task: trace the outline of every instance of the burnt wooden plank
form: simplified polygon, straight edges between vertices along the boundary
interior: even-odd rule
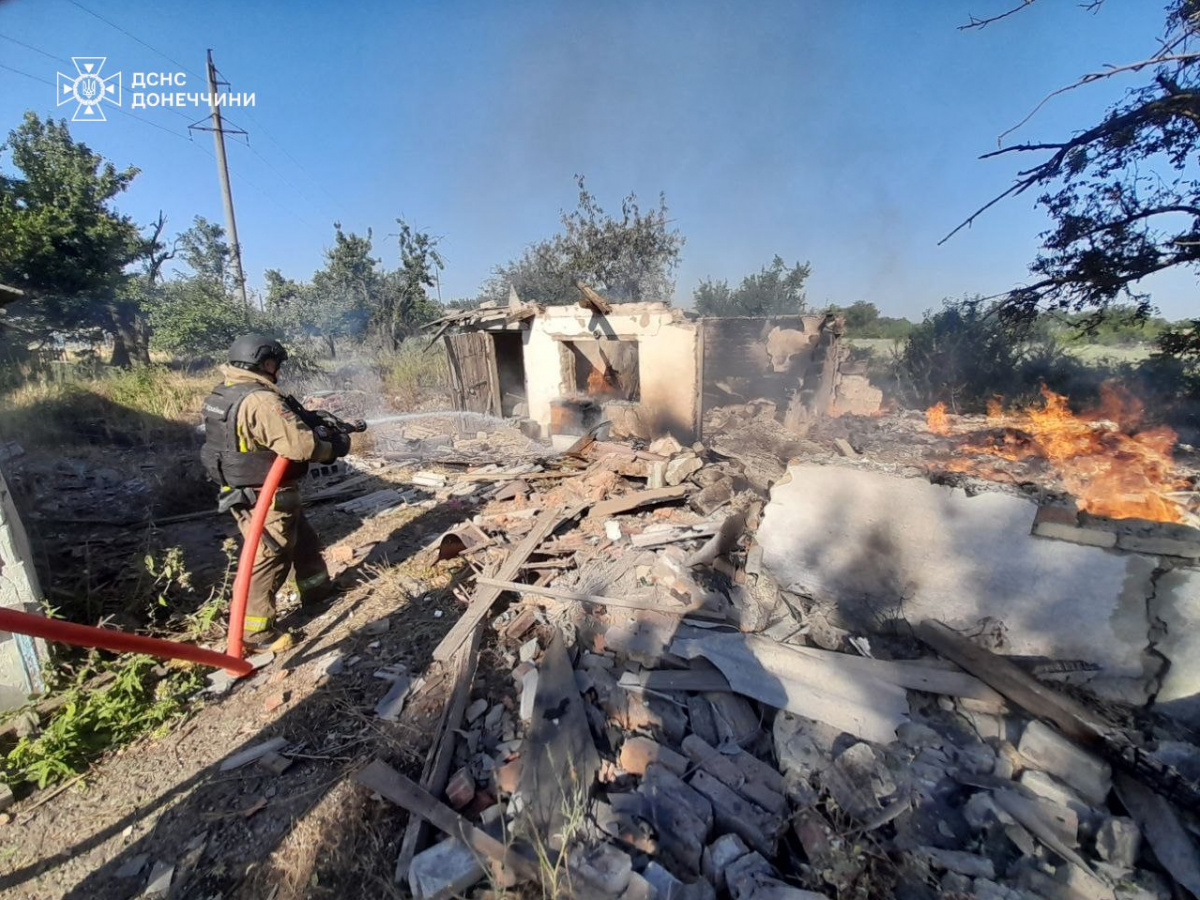
[[[446,787],[452,765],[458,730],[461,726],[470,695],[477,664],[478,653],[483,627],[481,622],[475,628],[471,641],[460,648],[450,666],[451,688],[434,734],[434,739],[422,771],[420,786],[434,796],[439,795]],[[414,856],[424,847],[428,839],[428,825],[424,819],[413,817],[406,827],[395,869],[395,882],[400,883],[405,881]]]
[[[581,809],[588,800],[600,763],[562,634],[557,631],[545,652],[540,666],[533,713],[523,753],[523,764],[518,791],[526,823],[540,834],[544,846],[561,849],[559,838],[569,811]]]
[[[476,852],[503,865],[506,869],[525,881],[539,878],[539,870],[536,864],[486,832],[478,829],[448,806],[442,803],[410,779],[378,760],[374,760],[354,777],[358,783],[427,821],[446,833],[460,840]]]
[[[692,490],[691,485],[678,485],[639,491],[599,502],[591,509],[590,518],[606,517],[639,509],[648,506],[677,501],[687,496]]]

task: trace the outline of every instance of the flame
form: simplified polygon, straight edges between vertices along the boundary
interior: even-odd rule
[[[994,428],[984,439],[965,439],[960,450],[1012,461],[1045,460],[1055,469],[1066,490],[1073,495],[1079,508],[1093,514],[1114,518],[1138,518],[1170,522],[1184,522],[1184,510],[1169,494],[1187,485],[1183,478],[1175,473],[1172,451],[1178,436],[1165,426],[1136,430],[1143,417],[1143,406],[1136,398],[1111,386],[1103,386],[1099,410],[1078,416],[1069,409],[1067,398],[1042,387],[1044,406],[1005,414],[999,399],[988,403],[988,424]],[[984,460],[959,458],[947,468],[996,480],[1013,480],[1013,475]],[[940,404],[926,411],[931,432],[944,434],[944,407]]]
[[[926,421],[928,430],[932,433],[941,435],[945,435],[949,434],[949,426],[946,414],[946,407],[944,402],[940,402],[926,410]]]
[[[588,375],[587,382],[587,391],[590,396],[600,396],[615,393],[607,369],[602,369],[594,366]]]

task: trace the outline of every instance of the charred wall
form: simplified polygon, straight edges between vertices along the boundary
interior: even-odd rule
[[[818,357],[835,336],[824,327],[825,316],[788,316],[768,318],[708,318],[700,320],[703,331],[703,400],[705,409],[759,399],[773,400],[782,416],[799,390],[807,384],[810,393],[824,395],[818,382],[828,376],[824,362],[827,356]]]

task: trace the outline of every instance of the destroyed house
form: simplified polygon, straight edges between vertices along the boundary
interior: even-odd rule
[[[507,306],[489,305],[445,316],[428,326],[446,343],[455,409],[532,420],[540,437],[579,436],[603,421],[611,422],[613,436],[649,439],[670,435],[687,444],[703,437],[705,413],[718,407],[761,400],[774,402],[780,422],[798,430],[820,415],[876,413],[883,395],[846,364],[840,317],[829,315],[708,318],[658,302],[609,304],[589,291],[579,306],[546,306],[513,300]]]

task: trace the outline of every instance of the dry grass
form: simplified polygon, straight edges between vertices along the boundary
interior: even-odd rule
[[[0,396],[0,434],[20,442],[27,451],[47,450],[55,452],[96,445],[149,446],[176,441],[199,423],[201,403],[219,377],[214,373],[186,375],[153,365],[126,371],[108,370],[96,375],[49,381],[30,381]]]
[[[443,346],[439,343],[427,350],[424,338],[407,341],[398,352],[381,359],[378,363],[381,378],[385,389],[392,398],[394,406],[399,409],[415,409],[430,392],[446,389],[450,382],[449,363]]]

